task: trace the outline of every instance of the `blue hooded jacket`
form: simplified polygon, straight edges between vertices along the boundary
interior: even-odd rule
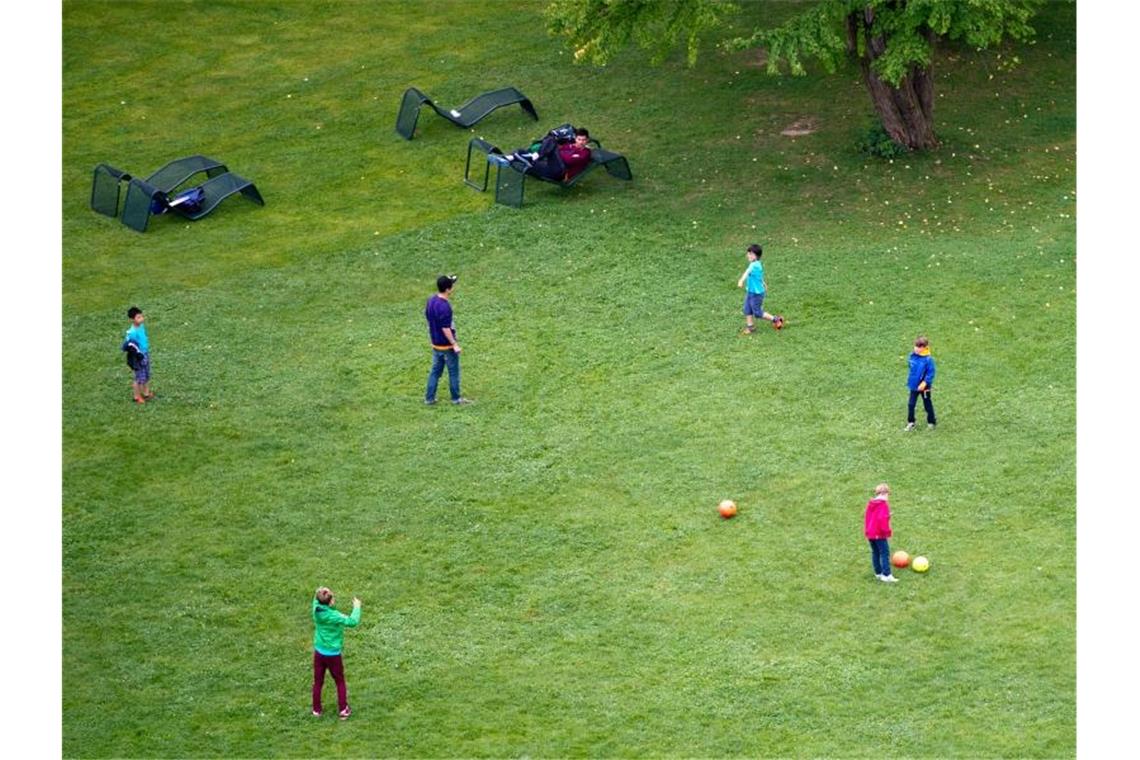
[[[932,387],[935,374],[935,363],[928,349],[924,355],[913,351],[909,358],[909,371],[907,385],[910,391],[918,391],[918,387],[921,382],[926,381],[925,391]]]

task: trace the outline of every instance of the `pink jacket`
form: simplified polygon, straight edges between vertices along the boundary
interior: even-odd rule
[[[882,539],[891,537],[892,533],[890,523],[890,510],[888,500],[876,498],[868,502],[865,514],[865,535],[867,539]]]

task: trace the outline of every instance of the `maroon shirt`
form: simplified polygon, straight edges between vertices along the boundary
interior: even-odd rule
[[[565,180],[569,180],[582,171],[590,162],[590,157],[591,153],[589,147],[584,147],[580,148],[573,143],[567,143],[558,146],[559,155],[566,169]]]

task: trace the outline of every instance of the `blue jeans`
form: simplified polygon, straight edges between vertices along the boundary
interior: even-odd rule
[[[889,543],[887,539],[869,539],[872,555],[872,563],[874,571],[876,575],[892,575],[891,569]]]
[[[459,356],[454,350],[441,350],[433,348],[432,355],[432,364],[428,379],[426,391],[425,400],[430,402],[435,400],[438,385],[445,364],[447,366],[450,392],[452,402],[460,399],[460,379]]]

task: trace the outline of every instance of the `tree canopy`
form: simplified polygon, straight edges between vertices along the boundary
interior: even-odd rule
[[[1034,34],[1030,22],[1045,0],[818,0],[801,4],[802,8],[778,26],[757,29],[749,36],[720,41],[725,50],[765,47],[768,73],[807,74],[805,62],[813,59],[831,74],[845,56],[859,61],[874,104],[891,138],[911,148],[937,145],[931,125],[933,79],[928,74],[937,40],[957,40],[981,50],[1007,39],[1026,40]],[[605,65],[614,54],[633,43],[649,51],[654,62],[659,62],[683,42],[690,65],[695,63],[703,35],[719,26],[740,7],[726,0],[553,0],[546,11],[551,33],[567,38],[577,61]]]

